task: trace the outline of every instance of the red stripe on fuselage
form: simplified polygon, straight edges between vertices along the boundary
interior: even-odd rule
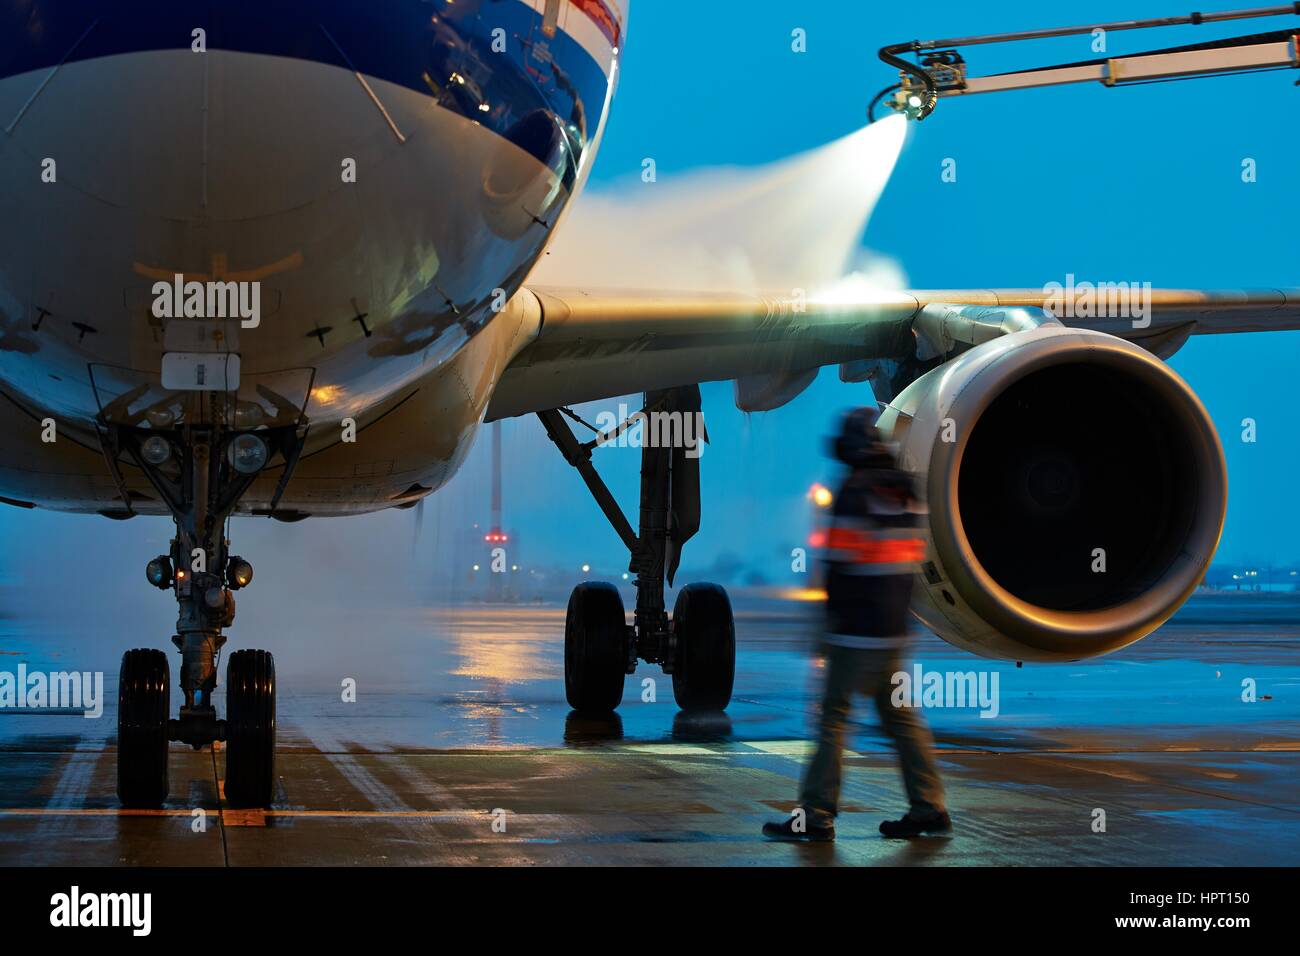
[[[572,4],[594,22],[615,48],[621,47],[621,27],[617,18],[603,0],[569,0]]]

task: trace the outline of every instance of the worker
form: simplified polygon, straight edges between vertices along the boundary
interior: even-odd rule
[[[884,730],[898,750],[910,810],[900,819],[881,822],[880,833],[889,838],[951,833],[951,824],[933,754],[933,739],[920,713],[909,706],[893,705],[894,675],[904,671],[902,658],[908,641],[908,611],[915,576],[925,552],[920,530],[925,510],[916,497],[911,476],[898,467],[893,451],[876,428],[877,412],[872,407],[846,412],[832,454],[850,469],[834,499],[823,558],[827,593],[825,631],[822,640],[826,663],[817,747],[803,777],[798,807],[787,820],[763,825],[764,836],[780,840],[833,842],[842,776],[842,743],[855,692],[874,700]]]

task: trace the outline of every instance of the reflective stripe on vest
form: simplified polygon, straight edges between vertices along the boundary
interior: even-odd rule
[[[852,565],[883,566],[905,566],[921,562],[925,556],[925,541],[917,536],[914,528],[896,528],[865,531],[849,527],[837,526],[828,528],[825,557],[829,560]],[[887,572],[882,569],[876,573],[904,573],[891,567]]]

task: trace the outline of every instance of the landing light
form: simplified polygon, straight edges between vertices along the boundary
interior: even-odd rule
[[[173,410],[169,408],[156,409],[151,409],[146,413],[146,417],[153,428],[165,428],[174,424],[177,416]]]
[[[232,556],[228,562],[226,574],[228,586],[234,591],[248,586],[253,578],[253,568],[250,562],[238,556]]]
[[[253,428],[263,423],[266,416],[262,406],[254,402],[240,402],[235,411],[235,425],[239,428]]]
[[[265,465],[269,456],[268,448],[263,440],[252,434],[242,434],[235,437],[228,446],[227,457],[230,464],[240,474],[248,475],[257,474]]]
[[[170,443],[163,437],[155,435],[148,438],[141,444],[141,454],[145,461],[152,465],[157,466],[161,465],[171,457],[172,451]]]
[[[173,583],[173,570],[170,560],[167,556],[160,556],[148,562],[146,569],[146,577],[150,584],[160,589],[165,589]]]

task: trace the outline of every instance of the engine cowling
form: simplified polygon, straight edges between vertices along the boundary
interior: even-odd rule
[[[1141,639],[1169,618],[1198,586],[1218,544],[1226,507],[1226,470],[1221,446],[1208,413],[1187,384],[1160,360],[1135,345],[1100,332],[1051,326],[1006,335],[973,348],[916,380],[884,410],[879,425],[899,446],[900,464],[918,475],[929,506],[928,555],[913,605],[919,618],[949,643],[984,656],[1018,660],[1072,661],[1105,654]]]

